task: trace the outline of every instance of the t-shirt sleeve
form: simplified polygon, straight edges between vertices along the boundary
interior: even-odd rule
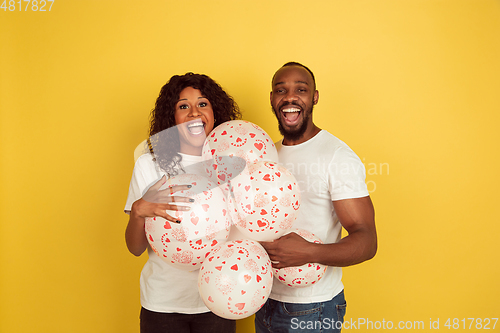
[[[151,173],[151,167],[148,162],[149,162],[146,158],[140,157],[135,164],[131,180],[130,182],[128,195],[126,203],[124,210],[127,213],[131,211],[132,204],[137,200],[141,198],[145,192],[154,182],[152,182],[151,176],[146,176]]]
[[[335,153],[329,165],[328,173],[329,179],[329,188],[332,201],[364,197],[369,195],[365,181],[366,175],[364,166],[358,156],[349,147],[339,147]]]

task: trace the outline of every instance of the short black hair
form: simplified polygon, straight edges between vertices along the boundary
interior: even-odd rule
[[[293,66],[297,66],[301,67],[305,69],[309,72],[312,77],[314,86],[314,90],[316,90],[316,86],[315,77],[312,71],[306,66],[300,63],[296,62],[288,62],[284,64],[280,69],[284,67]],[[272,81],[274,81],[274,76],[275,78],[276,72],[273,76]]]

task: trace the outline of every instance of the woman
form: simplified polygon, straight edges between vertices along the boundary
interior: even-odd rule
[[[147,248],[149,257],[141,273],[141,316],[140,325],[142,333],[157,332],[235,332],[235,322],[216,316],[206,308],[198,293],[197,284],[198,271],[187,272],[165,263],[149,248],[144,229],[145,218],[159,216],[173,222],[179,222],[173,217],[167,214],[165,210],[190,210],[187,206],[191,199],[171,195],[177,191],[187,189],[184,185],[159,190],[167,178],[183,172],[185,167],[200,165],[202,148],[205,138],[215,127],[224,122],[240,118],[240,114],[237,104],[218,84],[206,75],[188,73],[181,76],[175,75],[162,88],[151,113],[149,146],[150,152],[139,157],[135,165],[125,210],[130,216],[126,231],[126,241],[129,251],[139,257]]]

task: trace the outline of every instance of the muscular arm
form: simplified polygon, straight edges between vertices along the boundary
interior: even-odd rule
[[[374,219],[374,209],[370,197],[369,196],[361,198],[332,201],[340,222],[349,234],[337,243],[327,244],[316,244],[306,241],[295,233],[291,233],[280,238],[272,242],[263,242],[261,243],[266,249],[272,261],[279,262],[272,265],[276,268],[282,268],[292,266],[298,266],[308,263],[318,263],[326,265],[340,267],[354,265],[370,259],[375,255],[377,248],[377,238]]]

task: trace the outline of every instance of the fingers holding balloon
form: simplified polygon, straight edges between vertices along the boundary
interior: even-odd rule
[[[168,204],[157,204],[156,208],[153,215],[150,217],[159,217],[163,218],[168,221],[175,223],[180,223],[180,222],[177,218],[172,216],[167,213],[167,211],[173,211],[177,210],[177,206]],[[183,207],[178,207],[181,208]]]
[[[185,210],[189,210],[191,207],[182,206],[178,206],[170,204],[162,204],[150,202],[144,199],[140,199],[133,204],[132,213],[139,217],[144,218],[156,217],[161,217],[171,222],[178,223],[178,219],[167,213],[167,211]]]
[[[273,268],[278,268],[278,266],[281,266],[279,259],[280,259],[280,254],[279,256],[280,249],[277,240],[276,241],[264,242],[259,242],[259,243],[266,251],[270,259]]]
[[[189,185],[172,185],[165,188],[166,182],[163,177],[156,183],[144,194],[143,199],[149,202],[156,203],[167,203],[174,202],[191,203],[195,201],[186,196],[176,196],[173,194],[179,193],[181,194],[188,190],[193,186]]]
[[[170,192],[168,193],[172,196],[175,194],[173,193],[179,192],[186,191],[192,188],[192,185],[188,184],[189,185],[174,185],[170,186],[163,191],[165,191]]]
[[[272,262],[272,266],[278,269],[293,266],[299,266],[309,262],[310,260],[309,255],[311,252],[310,247],[314,243],[309,242],[294,232],[291,232],[271,242],[259,242],[266,250]]]
[[[214,247],[226,240],[229,235],[230,220],[224,195],[219,187],[215,186],[205,177],[194,174],[181,174],[169,179],[169,186],[163,190],[168,194],[167,203],[155,204],[164,211],[154,217],[146,219],[145,228],[147,239],[153,251],[165,262],[185,270],[194,270],[199,269],[208,252]]]
[[[289,266],[277,264],[273,265],[275,278],[280,282],[290,287],[294,287],[303,288],[317,283],[323,276],[328,266],[310,262],[299,266]],[[322,244],[322,241],[312,233],[306,230],[300,229],[294,229],[291,233],[299,236],[311,244]]]

